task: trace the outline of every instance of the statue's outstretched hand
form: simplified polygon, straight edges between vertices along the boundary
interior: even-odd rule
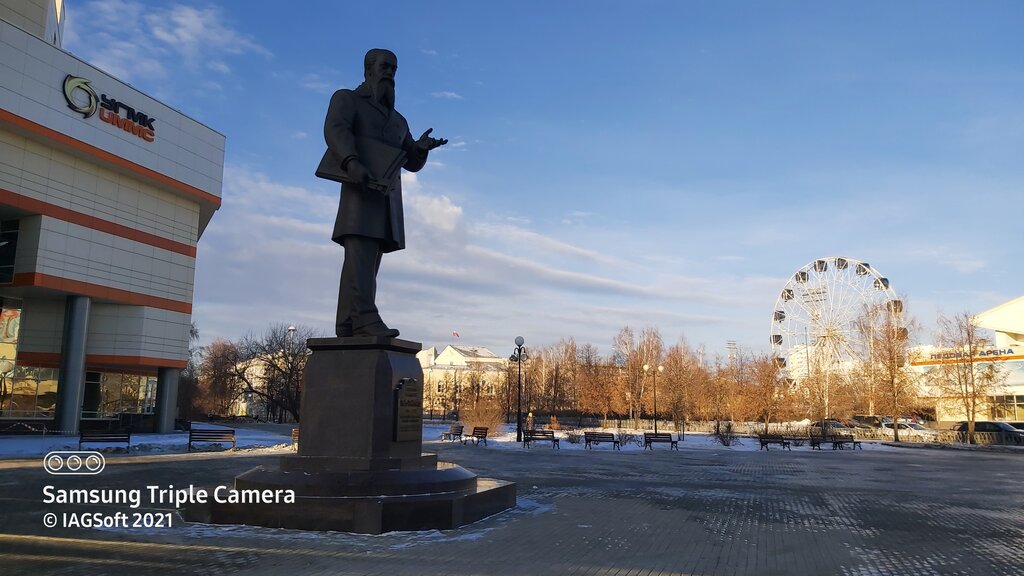
[[[432,138],[429,136],[432,131],[432,127],[424,132],[416,142],[418,148],[423,151],[429,151],[448,143],[447,139],[440,139]]]

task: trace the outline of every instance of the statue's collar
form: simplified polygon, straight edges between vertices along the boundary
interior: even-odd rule
[[[373,97],[373,90],[364,80],[353,92],[361,97],[365,98],[373,106],[386,115],[390,115],[390,111],[376,100]]]

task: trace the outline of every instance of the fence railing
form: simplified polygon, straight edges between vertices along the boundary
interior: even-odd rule
[[[654,419],[641,419],[637,421],[626,418],[611,418],[604,420],[598,417],[567,417],[559,418],[559,428],[565,431],[610,428],[622,430],[654,430]],[[952,444],[968,444],[967,434],[948,430],[938,430],[933,434],[911,435],[901,430],[900,442],[936,442]],[[1020,445],[1023,444],[1010,434],[986,432],[975,432],[975,443],[983,445]],[[810,426],[790,423],[769,423],[768,433],[796,437],[806,437],[810,435]],[[846,429],[843,433],[852,433],[856,438],[864,440],[893,441],[893,433],[876,427],[871,429]],[[720,428],[726,426],[727,420],[717,421],[688,421],[685,425],[685,432],[714,434]],[[752,436],[766,432],[764,422],[732,422],[732,430],[735,434]],[[681,430],[679,424],[670,420],[658,419],[658,431],[677,433]],[[537,428],[550,428],[548,416],[537,416],[535,420]],[[436,424],[450,424],[455,421],[440,418],[437,414],[433,420],[429,420],[425,414],[424,421]],[[511,427],[515,426],[514,418]]]

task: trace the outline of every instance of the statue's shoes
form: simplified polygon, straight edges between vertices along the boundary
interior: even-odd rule
[[[352,336],[367,336],[393,338],[397,337],[401,333],[396,329],[389,328],[382,322],[372,324],[354,329]]]

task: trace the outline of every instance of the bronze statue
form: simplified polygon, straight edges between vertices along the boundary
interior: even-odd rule
[[[340,283],[336,325],[337,337],[361,336],[396,337],[400,331],[388,327],[381,318],[375,303],[376,277],[383,253],[404,249],[405,243],[400,171],[417,172],[425,165],[429,151],[449,141],[430,137],[432,128],[413,141],[406,119],[394,109],[395,98],[394,79],[397,68],[397,56],[389,50],[370,49],[364,59],[364,82],[354,90],[340,89],[332,96],[325,121],[324,134],[328,148],[317,171],[318,176],[342,182],[340,203],[332,239],[344,247],[345,253]]]

